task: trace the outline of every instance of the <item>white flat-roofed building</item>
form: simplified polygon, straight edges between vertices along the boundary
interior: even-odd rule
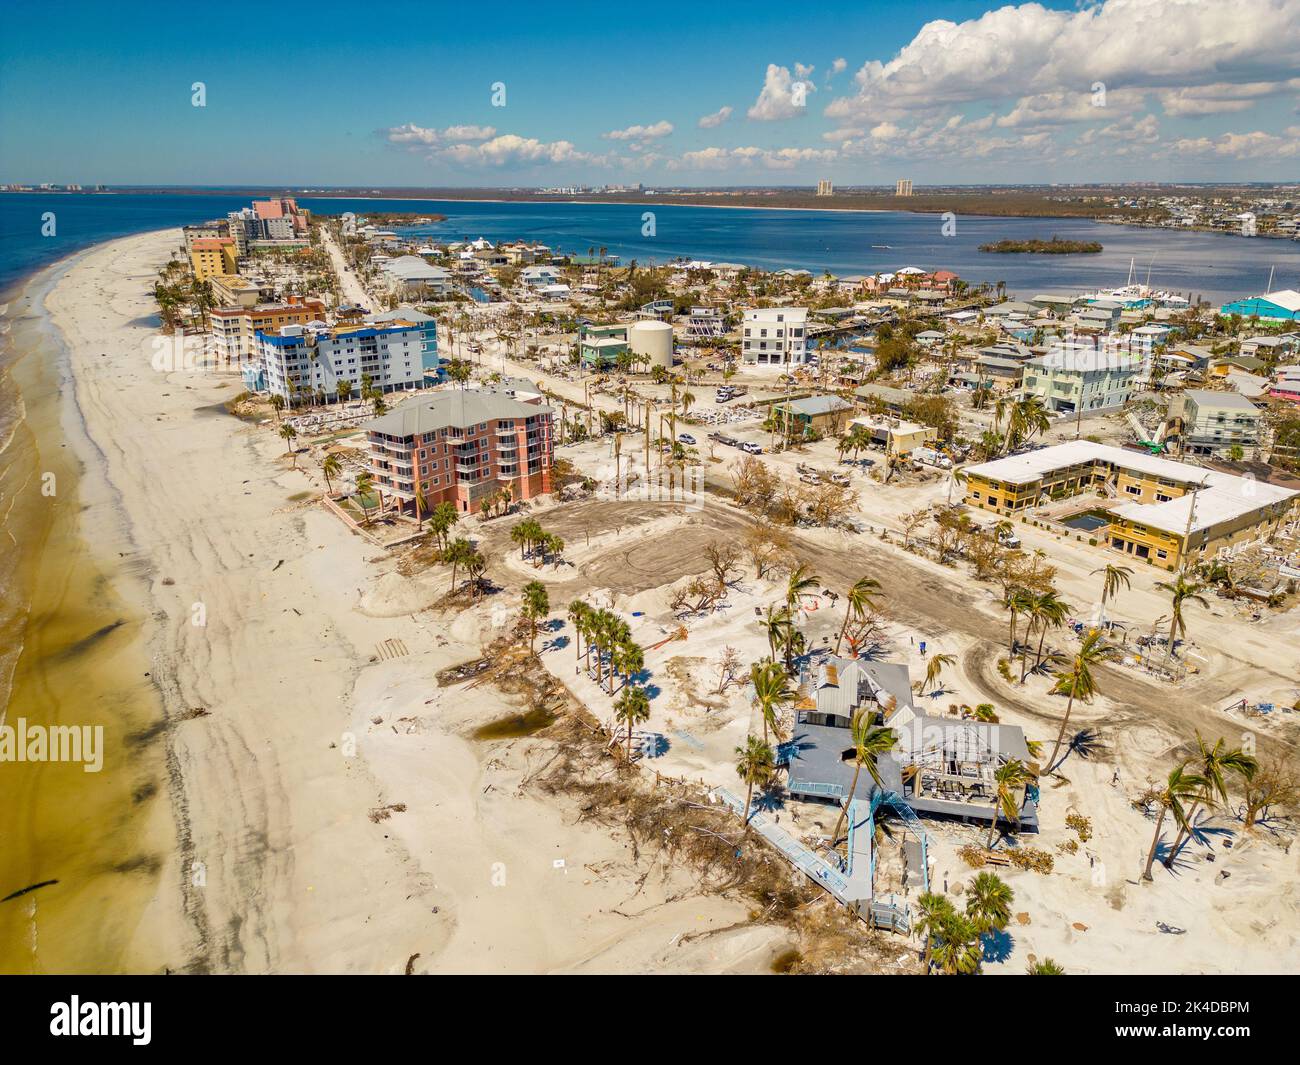
[[[804,363],[807,358],[807,322],[808,312],[807,308],[776,307],[748,310],[744,312],[742,328],[742,359],[747,363],[759,365],[783,365]]]

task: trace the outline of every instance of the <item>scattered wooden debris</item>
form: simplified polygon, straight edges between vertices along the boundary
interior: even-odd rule
[[[399,813],[405,812],[407,808],[405,803],[395,803],[375,808],[370,812],[369,817],[372,822],[377,823],[388,820],[393,812]]]

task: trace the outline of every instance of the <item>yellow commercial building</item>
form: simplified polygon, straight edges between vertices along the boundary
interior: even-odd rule
[[[1266,537],[1292,516],[1299,491],[1125,449],[1086,441],[1074,441],[965,468],[966,504],[1006,515],[1022,514],[1034,506],[1093,490],[1115,497],[1104,504],[1109,521],[1091,534],[1110,549],[1167,569],[1177,568],[1186,554],[1195,562],[1245,541]]]
[[[192,240],[190,247],[190,259],[194,275],[197,280],[202,281],[214,276],[238,274],[238,259],[234,239],[227,237],[210,237]]]

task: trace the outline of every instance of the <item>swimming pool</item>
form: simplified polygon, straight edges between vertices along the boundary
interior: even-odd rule
[[[1070,528],[1086,532],[1093,532],[1109,524],[1111,520],[1110,512],[1103,509],[1091,509],[1074,514],[1062,520],[1062,524]]]

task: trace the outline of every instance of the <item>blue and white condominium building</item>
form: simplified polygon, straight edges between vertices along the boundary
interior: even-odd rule
[[[286,402],[308,400],[333,401],[339,398],[339,382],[351,384],[351,395],[357,395],[366,377],[371,387],[385,392],[418,387],[441,376],[436,340],[436,323],[431,317],[409,309],[399,309],[355,323],[330,326],[318,322],[257,332],[257,360],[244,375],[249,388],[281,396]]]

